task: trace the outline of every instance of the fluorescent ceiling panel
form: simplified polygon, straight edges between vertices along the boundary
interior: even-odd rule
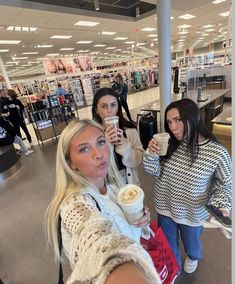
[[[226,1],[227,0],[216,0],[211,2],[214,4],[215,4],[215,5]]]
[[[22,40],[0,40],[0,44],[19,44],[21,41]]]
[[[56,39],[69,39],[73,36],[69,35],[54,35],[49,38]]]
[[[26,55],[32,55],[40,53],[38,52],[24,52],[21,54]]]
[[[188,20],[196,17],[196,16],[189,14],[185,14],[180,16],[177,18]]]
[[[156,30],[156,28],[147,27],[140,30],[143,31],[150,32]]]
[[[23,60],[28,59],[28,57],[12,57],[13,60]]]
[[[228,17],[230,13],[231,12],[227,11],[223,13],[218,14],[221,16],[224,17]]]
[[[209,28],[214,26],[212,24],[208,24],[208,25],[201,26],[204,28]]]
[[[125,37],[118,37],[114,38],[114,40],[127,40],[129,38]]]
[[[97,22],[89,21],[79,21],[77,22],[73,25],[82,26],[93,27],[101,23]]]
[[[73,50],[76,48],[60,48],[60,50],[64,51]]]
[[[80,44],[89,44],[93,42],[94,41],[78,41],[75,43]]]
[[[50,44],[46,45],[36,45],[36,48],[49,48],[54,46],[52,45],[48,45]]]
[[[104,35],[112,35],[116,34],[116,32],[102,31],[101,34]]]
[[[97,44],[92,47],[104,47],[108,45],[105,44]]]

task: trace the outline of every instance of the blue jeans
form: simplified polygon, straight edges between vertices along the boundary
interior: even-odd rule
[[[172,220],[171,218],[158,214],[158,226],[161,227],[164,232],[173,251],[181,270],[182,262],[180,254],[179,243],[179,237],[180,235],[184,248],[185,252],[188,257],[193,260],[197,260],[202,259],[202,244],[200,238],[203,231],[203,226],[194,227],[186,225],[179,224]]]

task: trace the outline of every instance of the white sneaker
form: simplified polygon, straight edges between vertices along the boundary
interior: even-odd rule
[[[198,264],[198,260],[192,260],[187,256],[184,263],[184,271],[187,273],[193,273],[197,268]]]
[[[28,151],[24,152],[24,155],[27,156],[33,153],[35,151],[33,150],[27,150]]]

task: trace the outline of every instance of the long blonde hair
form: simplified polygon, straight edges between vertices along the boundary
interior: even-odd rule
[[[58,144],[56,158],[56,181],[55,192],[54,197],[50,203],[46,211],[44,219],[46,232],[48,243],[52,245],[54,250],[56,260],[60,259],[58,244],[57,227],[58,219],[60,211],[60,206],[73,195],[79,192],[82,187],[94,187],[94,185],[90,184],[87,180],[79,171],[75,171],[71,169],[69,161],[69,152],[72,138],[77,134],[80,134],[83,129],[88,126],[92,126],[97,128],[104,132],[103,127],[99,124],[92,120],[87,119],[81,120],[75,119],[71,121],[61,134]],[[105,183],[110,183],[115,184],[119,188],[123,186],[124,184],[116,165],[115,160],[113,156],[112,151],[110,151],[110,164],[109,168],[108,173],[105,179]]]

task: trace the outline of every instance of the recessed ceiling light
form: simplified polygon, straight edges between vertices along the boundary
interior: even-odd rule
[[[68,39],[72,37],[71,35],[54,35],[49,38],[56,39]]]
[[[17,26],[9,26],[5,29],[8,31],[23,32],[34,32],[39,28],[34,27],[30,27],[24,26],[25,27]]]
[[[124,42],[124,44],[134,44],[136,42],[134,41],[128,41]]]
[[[212,28],[210,29],[206,29],[205,31],[207,32],[211,32],[216,30]]]
[[[152,41],[158,41],[158,38],[154,38],[156,39],[152,39]]]
[[[97,44],[92,47],[104,47],[108,45],[105,44]]]
[[[74,50],[76,48],[60,48],[60,50],[61,50],[64,51],[62,50],[66,51],[70,50]]]
[[[89,52],[89,50],[78,50],[79,53],[85,53]]]
[[[185,24],[177,26],[177,28],[187,28],[191,27],[191,25]]]
[[[208,25],[201,26],[204,28],[209,28],[214,26],[212,24],[208,24]]]
[[[141,30],[141,31],[145,31],[148,32],[156,30],[156,28],[147,27],[142,29]]]
[[[231,12],[227,11],[223,13],[218,14],[223,17],[227,17],[231,14],[229,13]]]
[[[0,52],[8,52],[10,50],[8,49],[0,49]]]
[[[38,54],[40,52],[24,52],[21,54],[25,55],[29,55]]]
[[[172,20],[176,17],[171,16],[171,20]]]
[[[211,2],[214,4],[215,4],[215,5],[226,1],[227,0],[216,0]]]
[[[195,16],[190,14],[185,14],[180,16],[177,18],[188,20],[194,18],[195,18]]]
[[[75,43],[79,44],[89,44],[93,42],[94,41],[79,41]]]
[[[112,35],[116,34],[116,32],[102,31],[101,34],[104,35]]]
[[[114,40],[127,40],[129,38],[125,37],[118,37],[114,38]]]
[[[93,27],[99,24],[99,22],[87,21],[79,21],[77,22],[73,25],[82,26],[86,26]]]
[[[13,60],[23,60],[28,59],[28,57],[12,57]]]
[[[19,44],[21,41],[22,40],[0,40],[0,44]]]
[[[148,37],[157,37],[159,35],[157,34],[152,34],[148,35]]]
[[[180,29],[178,32],[178,34],[185,34],[189,33],[188,30],[184,29]]]
[[[52,54],[48,54],[45,56],[49,56],[53,57],[54,56],[58,56],[60,54],[58,53],[50,53]]]
[[[107,51],[109,48],[109,50],[116,49],[116,47],[106,47]]]
[[[53,47],[53,45],[36,45],[35,48],[48,48]]]

